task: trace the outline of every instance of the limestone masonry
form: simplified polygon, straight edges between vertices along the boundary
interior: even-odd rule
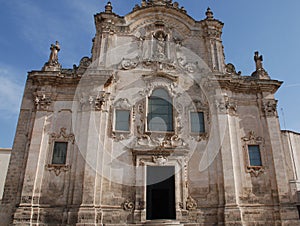
[[[263,66],[263,58],[258,51],[254,53],[255,70],[249,77],[237,72],[233,64],[225,62],[221,36],[223,23],[215,18],[209,7],[203,20],[196,21],[188,15],[185,9],[171,0],[143,0],[140,5],[136,5],[130,13],[123,17],[114,13],[111,3],[107,3],[104,11],[94,16],[96,29],[91,57],[83,57],[79,64],[70,69],[62,68],[59,59],[60,43],[56,42],[50,46],[50,57],[41,70],[29,72],[24,94],[0,211],[0,225],[40,225],[112,226],[131,225],[181,225],[189,226],[212,225],[300,225],[298,209],[300,209],[300,134],[289,131],[281,131],[277,111],[277,102],[274,95],[283,82],[272,79]]]

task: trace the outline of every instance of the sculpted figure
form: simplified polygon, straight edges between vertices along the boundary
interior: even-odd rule
[[[50,55],[49,60],[50,65],[51,63],[53,64],[58,63],[58,53],[60,50],[60,46],[58,41],[57,40],[55,44],[51,44],[50,51],[51,49],[51,51]]]
[[[254,59],[256,66],[256,71],[252,73],[252,75],[250,76],[256,77],[260,79],[270,79],[270,78],[267,72],[263,67],[262,60],[263,62],[263,56],[258,54],[260,53],[257,50],[254,55]]]
[[[262,55],[259,56],[259,52],[257,51],[256,51],[254,56],[254,60],[256,64],[256,70],[258,71],[262,69],[263,69],[263,67],[262,63],[263,59]]]
[[[158,40],[158,52],[162,54],[164,54],[165,44],[165,40],[162,33],[161,32],[157,38]]]
[[[167,35],[163,35],[165,34],[162,32],[158,32],[154,35],[154,39],[155,37],[157,41],[156,48],[156,56],[160,59],[165,58],[166,56],[166,39]]]

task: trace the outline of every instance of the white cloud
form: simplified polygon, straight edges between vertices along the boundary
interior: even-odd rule
[[[284,88],[295,87],[300,87],[300,83],[295,83],[297,84],[288,84],[283,86]]]
[[[19,112],[21,100],[23,92],[23,86],[20,82],[16,80],[14,75],[16,74],[14,70],[4,66],[4,67],[0,65],[0,117],[3,118],[9,118],[18,114]]]

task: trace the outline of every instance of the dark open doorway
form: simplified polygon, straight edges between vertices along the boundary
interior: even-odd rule
[[[162,219],[176,219],[175,204],[175,170],[174,166],[147,166],[147,191],[146,196],[147,194],[146,206],[147,210],[146,215],[147,220]]]

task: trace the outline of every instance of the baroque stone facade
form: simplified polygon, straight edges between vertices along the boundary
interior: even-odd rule
[[[30,72],[27,80],[1,207],[0,217],[3,225],[155,225],[300,225],[297,207],[299,200],[299,136],[280,130],[274,94],[283,82],[271,79],[262,64],[263,57],[255,51],[254,60],[257,68],[251,76],[245,76],[235,70],[234,65],[225,63],[221,37],[223,23],[215,18],[211,10],[207,9],[205,19],[196,21],[188,15],[185,9],[171,0],[143,0],[140,5],[136,5],[128,15],[122,17],[114,13],[110,1],[103,12],[95,15],[96,34],[93,38],[92,57],[83,57],[78,66],[74,65],[73,69],[63,69],[58,59],[59,43],[51,45],[51,53],[48,61],[41,70]]]

